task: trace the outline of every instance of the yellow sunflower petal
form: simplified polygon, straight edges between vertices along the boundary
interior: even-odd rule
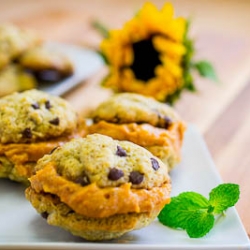
[[[172,19],[174,15],[174,9],[172,4],[170,3],[165,3],[161,10],[162,15],[166,17],[167,18]]]
[[[170,56],[176,57],[176,56],[180,57],[184,55],[186,53],[186,49],[184,45],[180,43],[177,43],[168,39],[165,38],[167,37],[159,36],[155,36],[153,39],[153,43],[156,49],[157,50],[164,53],[165,52]]]
[[[186,20],[183,18],[176,18],[169,27],[169,29],[168,31],[171,36],[174,40],[178,42],[182,42],[183,40],[186,27]]]
[[[181,66],[177,64],[170,58],[166,56],[167,57],[162,58],[163,64],[164,69],[167,69],[169,74],[171,74],[175,77],[179,77],[178,78],[182,77],[182,70]]]
[[[148,29],[141,23],[140,19],[136,18],[135,18],[131,20],[124,25],[124,29],[123,32],[127,33],[129,37],[131,44],[131,41],[136,42],[147,38],[149,35]]]

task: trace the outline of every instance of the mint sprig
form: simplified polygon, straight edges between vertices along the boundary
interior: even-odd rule
[[[171,197],[171,202],[164,207],[158,216],[159,221],[163,224],[170,227],[175,228],[180,228],[186,230],[187,234],[192,238],[197,238],[202,237],[208,233],[213,227],[215,223],[216,216],[226,211],[226,209],[235,205],[239,198],[240,192],[239,185],[231,183],[224,183],[226,184],[221,184],[210,191],[209,195],[209,199],[198,193],[194,192],[184,192],[175,197]]]

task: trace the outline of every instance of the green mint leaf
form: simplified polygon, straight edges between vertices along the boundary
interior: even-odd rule
[[[227,183],[223,184],[220,184],[209,193],[209,199],[207,199],[199,193],[193,192],[184,192],[175,197],[171,197],[171,202],[164,207],[158,216],[159,221],[163,224],[170,227],[175,228],[181,228],[187,231],[188,237],[195,238],[202,237],[208,233],[213,227],[215,222],[215,215],[219,214],[223,212],[228,208],[235,205],[239,198],[240,192],[239,185],[231,183]]]
[[[191,214],[193,215],[189,217],[187,225],[186,230],[190,238],[197,238],[202,237],[205,235],[213,228],[215,219],[213,215],[204,210],[198,210]]]
[[[210,205],[214,207],[214,214],[218,214],[224,211],[228,208],[234,206],[238,200],[240,195],[240,192],[239,185],[230,183],[224,183],[226,184],[221,184],[215,188],[211,190],[210,194],[209,195],[209,201]]]
[[[206,209],[207,210],[209,206],[209,203],[207,199],[201,195],[195,192],[184,192],[179,195],[171,198],[171,202],[164,207],[158,216],[159,221],[163,224],[170,227],[175,228],[179,228],[186,229],[189,219],[195,211],[202,209]]]
[[[194,66],[198,71],[201,76],[208,78],[216,82],[218,82],[218,78],[214,69],[212,65],[212,64],[207,61],[200,61],[195,63],[194,62]]]

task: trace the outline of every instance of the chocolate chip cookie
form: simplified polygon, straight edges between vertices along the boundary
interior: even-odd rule
[[[170,201],[171,182],[168,173],[168,167],[159,159],[153,155],[147,150],[131,142],[125,141],[118,141],[104,135],[97,134],[93,134],[83,138],[73,139],[73,140],[56,149],[53,153],[46,155],[38,161],[36,168],[36,174],[30,178],[31,185],[26,190],[26,197],[40,214],[45,218],[49,224],[61,227],[69,231],[73,234],[83,237],[88,240],[104,240],[116,238],[131,230],[138,229],[147,225],[154,220],[164,205]]]
[[[75,137],[78,137],[84,131],[82,128],[84,123],[79,123],[78,115],[67,101],[59,97],[53,96],[38,90],[30,90],[20,93],[16,93],[0,98],[0,177],[3,177],[18,181],[27,181],[27,178],[31,176],[36,161],[54,148],[66,142]]]
[[[88,133],[99,133],[113,137],[114,139],[131,141],[146,148],[168,165],[170,170],[181,160],[181,150],[184,134],[186,128],[185,124],[174,109],[170,106],[164,103],[159,102],[152,98],[137,94],[131,93],[122,93],[114,95],[109,99],[100,104],[90,117],[92,122],[88,128]]]

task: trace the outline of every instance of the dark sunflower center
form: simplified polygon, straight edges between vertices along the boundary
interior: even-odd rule
[[[160,64],[161,64],[161,62],[159,58],[159,52],[156,51],[153,45],[152,40],[153,39],[146,39],[148,40],[143,40],[135,43],[134,42],[132,46],[134,55],[134,59],[133,63],[130,67],[131,69],[134,73],[136,78],[140,80],[147,81],[155,77],[155,73],[154,71],[156,66]]]

